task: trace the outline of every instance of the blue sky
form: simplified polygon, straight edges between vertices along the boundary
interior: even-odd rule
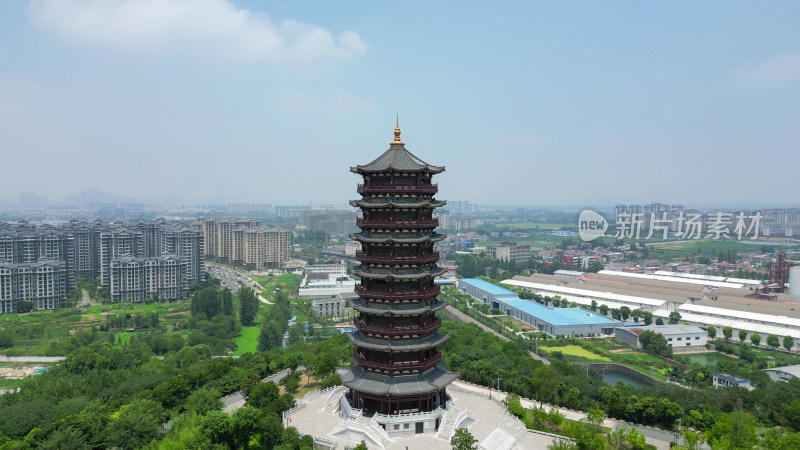
[[[281,2],[205,0],[76,1],[0,2],[0,148],[5,169],[0,177],[0,199],[31,191],[57,198],[91,188],[134,197],[168,197],[193,201],[343,204],[355,195],[356,176],[347,171],[351,165],[368,162],[389,147],[397,111],[407,148],[426,161],[448,167],[439,177],[440,197],[487,204],[595,206],[656,201],[701,206],[798,206],[800,125],[800,2],[651,2]]]

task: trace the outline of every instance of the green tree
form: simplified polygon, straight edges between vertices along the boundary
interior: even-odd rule
[[[660,317],[659,316],[656,320],[656,325],[664,325],[664,322],[662,318]]]
[[[237,447],[241,447],[248,448],[251,437],[257,434],[262,426],[263,416],[259,410],[251,406],[246,405],[236,410],[232,418],[232,439]]]
[[[266,408],[279,398],[280,392],[278,386],[270,381],[266,383],[258,383],[251,389],[248,395],[247,402],[248,405],[261,409]]]
[[[118,417],[111,421],[108,432],[109,445],[125,449],[139,449],[154,439],[158,434],[159,428],[163,422],[164,413],[161,404],[151,400],[143,399],[138,399],[120,408]]]
[[[233,419],[227,414],[220,411],[211,411],[203,417],[201,428],[203,433],[215,444],[228,444],[233,445]]]
[[[783,339],[782,344],[783,342],[783,347],[787,349],[787,350],[791,350],[795,343],[794,339],[790,336],[785,336]]]
[[[364,440],[362,440],[358,445],[353,448],[353,450],[368,450],[368,448]]]
[[[521,419],[525,416],[525,410],[521,404],[520,399],[518,395],[513,393],[509,393],[506,399],[506,403],[509,413]]]
[[[669,323],[672,324],[677,324],[681,321],[681,315],[678,311],[674,311],[669,314]]]
[[[627,306],[622,306],[619,310],[623,320],[627,320],[629,317],[631,313],[631,309]]]
[[[717,334],[717,330],[716,327],[712,326],[708,326],[707,331],[708,336],[709,338],[714,339],[715,338]]]
[[[740,341],[743,342],[746,340],[748,334],[747,330],[744,330],[742,329],[738,331],[738,336]]]
[[[9,348],[13,347],[14,343],[14,337],[12,332],[8,331],[0,331],[0,348]]]
[[[282,346],[283,336],[283,332],[279,324],[272,320],[265,321],[260,330],[257,349],[260,351],[267,351],[275,348],[279,348]]]
[[[608,315],[608,311],[609,309],[607,305],[603,304],[599,307],[601,315],[607,316]]]
[[[727,341],[732,337],[733,331],[732,327],[728,326],[724,326],[722,332],[723,330],[723,335],[726,341]]]
[[[768,345],[774,349],[780,346],[780,342],[779,338],[775,335],[774,334],[770,334],[766,339],[767,345]]]
[[[713,448],[732,449],[750,449],[754,448],[758,440],[756,432],[756,422],[754,417],[747,413],[739,411],[729,413],[723,413],[718,419],[716,423],[708,433],[708,440]]]
[[[32,302],[23,300],[18,302],[17,307],[17,312],[22,313],[27,313],[32,311],[34,307],[34,305]]]
[[[291,345],[303,342],[304,329],[304,325],[302,321],[298,320],[296,322],[288,327],[288,345]],[[313,326],[310,323],[309,326]]]
[[[642,311],[642,316],[644,320],[645,325],[651,325],[653,322],[653,316],[651,312],[647,311]]]
[[[222,289],[220,296],[221,297],[222,309],[223,315],[230,316],[234,315],[233,299],[233,295],[230,289],[226,287],[226,288]]]
[[[761,338],[760,334],[756,333],[752,333],[750,337],[751,343],[756,346],[760,345],[761,339]]]
[[[639,341],[642,347],[642,349],[650,353],[668,357],[672,355],[672,350],[669,346],[666,338],[662,334],[647,330],[639,335]]]
[[[455,432],[450,441],[452,450],[477,450],[477,441],[471,433],[465,428],[460,428]]]
[[[252,326],[257,315],[258,311],[258,304],[259,302],[252,290],[248,287],[244,287],[239,290],[240,316],[240,321],[243,326]]]
[[[215,390],[207,388],[202,388],[193,392],[186,400],[184,407],[187,411],[200,415],[204,415],[210,411],[220,410],[223,406],[223,402],[220,399],[220,393]]]

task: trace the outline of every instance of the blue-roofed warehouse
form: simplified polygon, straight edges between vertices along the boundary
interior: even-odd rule
[[[591,311],[579,308],[554,308],[545,306],[533,301],[520,299],[514,292],[481,279],[459,279],[458,284],[459,290],[532,326],[539,330],[552,335],[613,335],[615,328],[624,326],[623,323]]]

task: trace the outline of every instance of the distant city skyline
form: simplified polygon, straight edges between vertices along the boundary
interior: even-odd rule
[[[504,4],[404,2],[390,7],[376,3],[304,5],[221,0],[123,0],[112,2],[34,0],[0,3],[0,167],[0,205],[17,201],[22,193],[34,193],[55,201],[94,188],[121,197],[191,204],[257,203],[345,205],[359,179],[346,172],[352,161],[366,161],[388,148],[397,112],[408,150],[431,164],[443,165],[441,198],[468,200],[477,204],[556,208],[612,207],[617,203],[678,203],[697,208],[798,207],[800,133],[797,126],[800,101],[800,3],[775,1],[769,9],[753,2],[653,3],[557,3],[513,2]]]

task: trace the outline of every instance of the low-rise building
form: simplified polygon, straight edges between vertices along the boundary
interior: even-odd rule
[[[516,242],[501,242],[501,245],[493,246],[495,245],[486,246],[486,253],[487,257],[506,261],[521,262],[526,262],[530,260],[531,254],[531,245],[520,245]]]
[[[349,314],[353,310],[348,305],[347,300],[340,295],[335,296],[337,297],[322,299],[318,299],[312,300],[312,308],[315,314],[322,316],[343,317]]]
[[[305,270],[306,274],[318,273],[329,274],[339,276],[347,276],[347,265],[343,260],[340,264],[322,264],[306,265]]]
[[[735,387],[741,387],[752,391],[754,388],[750,379],[724,372],[716,372],[712,374],[713,386],[718,388]]]
[[[660,334],[666,338],[668,346],[672,347],[675,351],[688,348],[695,349],[700,347],[704,348],[707,342],[707,335],[706,331],[698,327],[685,325],[654,325],[652,326],[643,326],[623,327],[615,329],[615,338],[633,347],[641,347],[639,340],[639,336],[646,331],[649,331]]]

